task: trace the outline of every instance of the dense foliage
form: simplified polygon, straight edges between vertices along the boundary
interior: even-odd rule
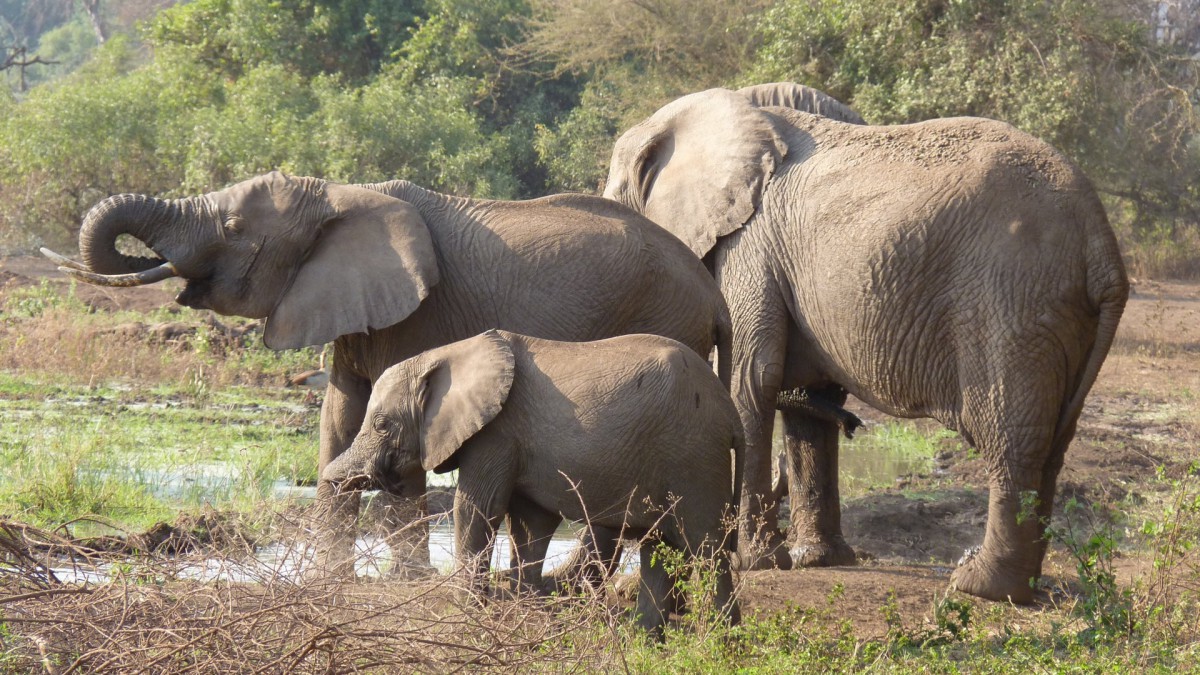
[[[1195,186],[1200,164],[1196,111],[1199,3],[1143,0],[739,0],[192,0],[100,0],[109,35],[103,42],[77,2],[46,0],[38,14],[17,0],[0,0],[0,47],[21,47],[56,64],[25,67],[26,91],[21,91],[11,67],[0,95],[0,243],[10,247],[71,240],[81,213],[103,195],[128,191],[171,195],[210,190],[272,168],[353,182],[402,177],[442,190],[491,197],[530,197],[560,190],[599,190],[614,136],[666,101],[691,90],[787,79],[821,88],[854,106],[874,123],[900,123],[953,114],[1002,118],[1048,141],[1079,162],[1099,186],[1128,245],[1195,245],[1200,238],[1200,195]]]

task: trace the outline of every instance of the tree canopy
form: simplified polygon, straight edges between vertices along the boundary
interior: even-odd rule
[[[1007,121],[1053,144],[1081,165],[1100,190],[1128,246],[1153,242],[1175,248],[1200,244],[1200,146],[1194,102],[1197,98],[1200,2],[1135,0],[669,0],[286,0],[51,0],[40,3],[0,0],[0,50],[20,49],[55,64],[26,67],[24,92],[10,68],[0,95],[0,245],[11,249],[72,239],[81,214],[100,197],[121,191],[171,196],[212,190],[272,168],[356,183],[402,177],[436,189],[485,197],[520,198],[565,190],[600,191],[613,141],[619,133],[673,97],[709,87],[791,79],[824,90],[856,108],[872,123],[893,124],[954,115],[979,115]]]

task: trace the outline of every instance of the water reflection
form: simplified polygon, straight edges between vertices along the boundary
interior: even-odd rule
[[[916,429],[911,421],[891,420],[881,424],[872,424],[860,430],[853,439],[841,438],[839,444],[839,480],[843,494],[860,492],[870,488],[893,485],[898,477],[929,473],[934,469],[933,457],[938,451],[937,445],[940,440],[955,435],[942,428],[927,434]],[[773,450],[777,456],[784,451],[783,422],[778,416],[774,427]]]
[[[253,558],[244,560],[212,559],[195,561],[182,559],[172,569],[176,578],[203,581],[266,582],[281,579],[298,579],[314,562],[314,550],[309,544],[288,540],[261,547]],[[392,554],[384,538],[366,534],[355,541],[356,571],[359,576],[380,577],[391,568]],[[430,526],[430,563],[443,575],[454,570],[454,537],[452,524],[447,517]],[[95,566],[76,565],[52,567],[52,571],[62,581],[68,583],[104,583],[127,571],[127,565],[107,563]],[[579,526],[564,523],[554,534],[547,553],[545,569],[551,569],[566,559],[576,545]],[[497,537],[492,556],[492,569],[508,569],[510,560],[511,542],[503,527]],[[636,549],[628,549],[622,563],[622,571],[630,571],[637,568]]]

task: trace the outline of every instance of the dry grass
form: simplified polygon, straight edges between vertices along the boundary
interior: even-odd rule
[[[1133,236],[1129,231],[1118,226],[1119,237],[1128,272],[1132,277],[1140,279],[1168,279],[1191,280],[1200,279],[1200,227],[1180,227],[1170,234],[1152,234],[1140,237]]]
[[[459,670],[552,671],[624,670],[620,645],[627,627],[617,606],[601,597],[580,599],[481,598],[466,591],[454,575],[421,581],[349,583],[326,577],[298,577],[263,566],[242,581],[194,581],[186,578],[199,562],[244,567],[244,559],[223,557],[211,549],[181,556],[139,555],[109,561],[107,580],[82,584],[63,582],[51,567],[79,566],[94,570],[105,559],[94,550],[64,537],[5,521],[0,526],[4,573],[0,578],[0,620],[6,628],[0,672],[240,673],[249,672],[443,672]]]
[[[51,307],[36,315],[0,324],[0,370],[28,373],[45,373],[72,382],[101,383],[118,379],[191,388],[285,383],[285,375],[312,368],[317,362],[316,351],[272,352],[266,348],[253,328],[233,327],[209,319],[196,318],[188,322],[143,320],[131,321],[105,313],[89,313],[74,307]]]

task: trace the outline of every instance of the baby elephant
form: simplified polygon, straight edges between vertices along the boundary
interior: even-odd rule
[[[541,588],[541,565],[553,533],[564,517],[643,539],[638,607],[641,626],[656,633],[662,627],[672,579],[654,554],[656,541],[717,564],[716,606],[734,624],[741,618],[734,602],[724,518],[739,504],[731,464],[741,467],[744,442],[741,422],[727,393],[705,360],[675,340],[649,335],[628,335],[584,344],[549,341],[501,331],[492,331],[421,354],[387,369],[373,388],[363,425],[349,450],[325,468],[323,477],[344,490],[371,485],[393,491],[424,471],[459,471],[454,510],[457,563],[469,567],[473,582],[485,583],[489,550],[500,523],[507,514],[520,582]]]

